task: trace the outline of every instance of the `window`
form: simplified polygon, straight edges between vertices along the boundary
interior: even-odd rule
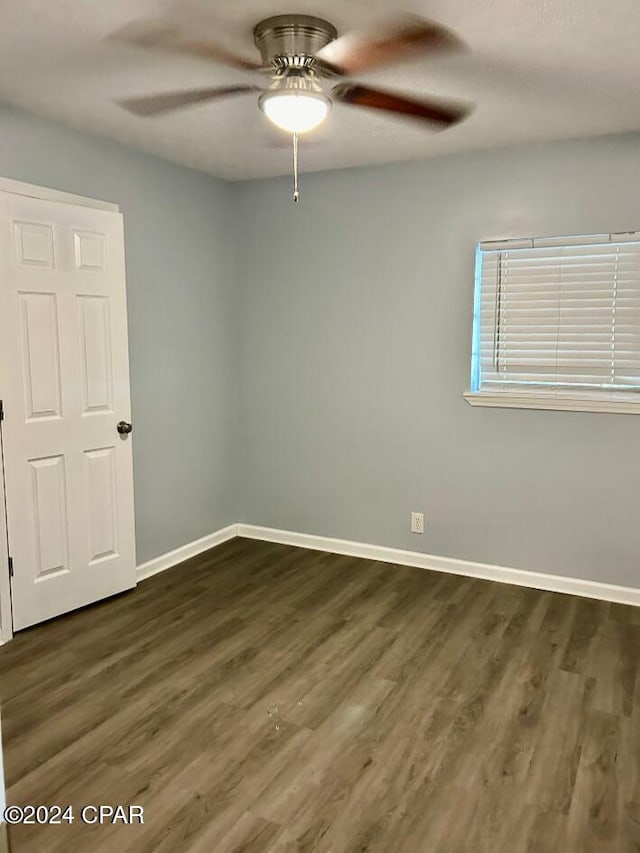
[[[516,407],[640,412],[640,232],[557,238],[511,240],[480,243],[477,251],[471,389],[464,397],[472,404]]]

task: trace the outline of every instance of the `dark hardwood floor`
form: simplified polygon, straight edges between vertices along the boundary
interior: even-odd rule
[[[623,853],[640,850],[640,609],[239,539],[142,583],[135,591],[20,634],[0,652],[0,684],[9,803],[16,804],[87,804],[137,804],[145,808],[145,825],[82,825],[12,827],[12,853],[232,853],[303,851],[414,853]]]

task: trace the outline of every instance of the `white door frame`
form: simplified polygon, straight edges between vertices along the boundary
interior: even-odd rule
[[[6,519],[4,500],[5,493],[4,484],[4,470],[0,464],[0,645],[13,638],[13,626],[11,608],[11,593],[9,573]],[[8,178],[0,177],[0,192],[10,193],[38,199],[82,206],[90,208],[116,212],[120,211],[119,205],[72,194],[44,187],[33,185]],[[0,386],[0,399],[2,399],[2,390]]]
[[[4,468],[0,461],[0,644],[11,640],[13,636],[13,627],[11,605],[11,595],[8,558],[8,548],[5,503]]]

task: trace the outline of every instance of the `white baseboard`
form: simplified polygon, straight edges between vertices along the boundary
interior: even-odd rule
[[[499,566],[362,543],[245,524],[237,524],[237,535],[241,537],[279,543],[338,554],[397,564],[549,591],[558,592],[636,606],[640,606],[640,589],[620,586],[558,575],[554,575]]]
[[[636,606],[640,606],[640,588],[626,587],[583,579],[524,570],[363,543],[241,523],[230,525],[207,536],[146,562],[137,568],[138,582],[152,576],[237,536],[245,538],[277,543],[349,556],[492,581]]]
[[[229,540],[237,536],[237,524],[232,524],[209,535],[161,555],[138,566],[136,570],[136,576],[138,582],[152,576]]]
[[[240,523],[230,525],[200,539],[157,557],[137,567],[136,574],[138,582],[161,572],[238,536],[245,538],[277,543],[326,552],[475,578],[635,606],[640,606],[640,588],[625,587],[583,579],[523,570],[405,550]],[[9,640],[11,635],[0,636],[0,645]]]

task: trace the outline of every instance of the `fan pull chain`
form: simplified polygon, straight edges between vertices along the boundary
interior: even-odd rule
[[[298,135],[295,131],[293,134],[293,160],[294,182],[293,201],[297,203],[299,199],[298,178]]]

